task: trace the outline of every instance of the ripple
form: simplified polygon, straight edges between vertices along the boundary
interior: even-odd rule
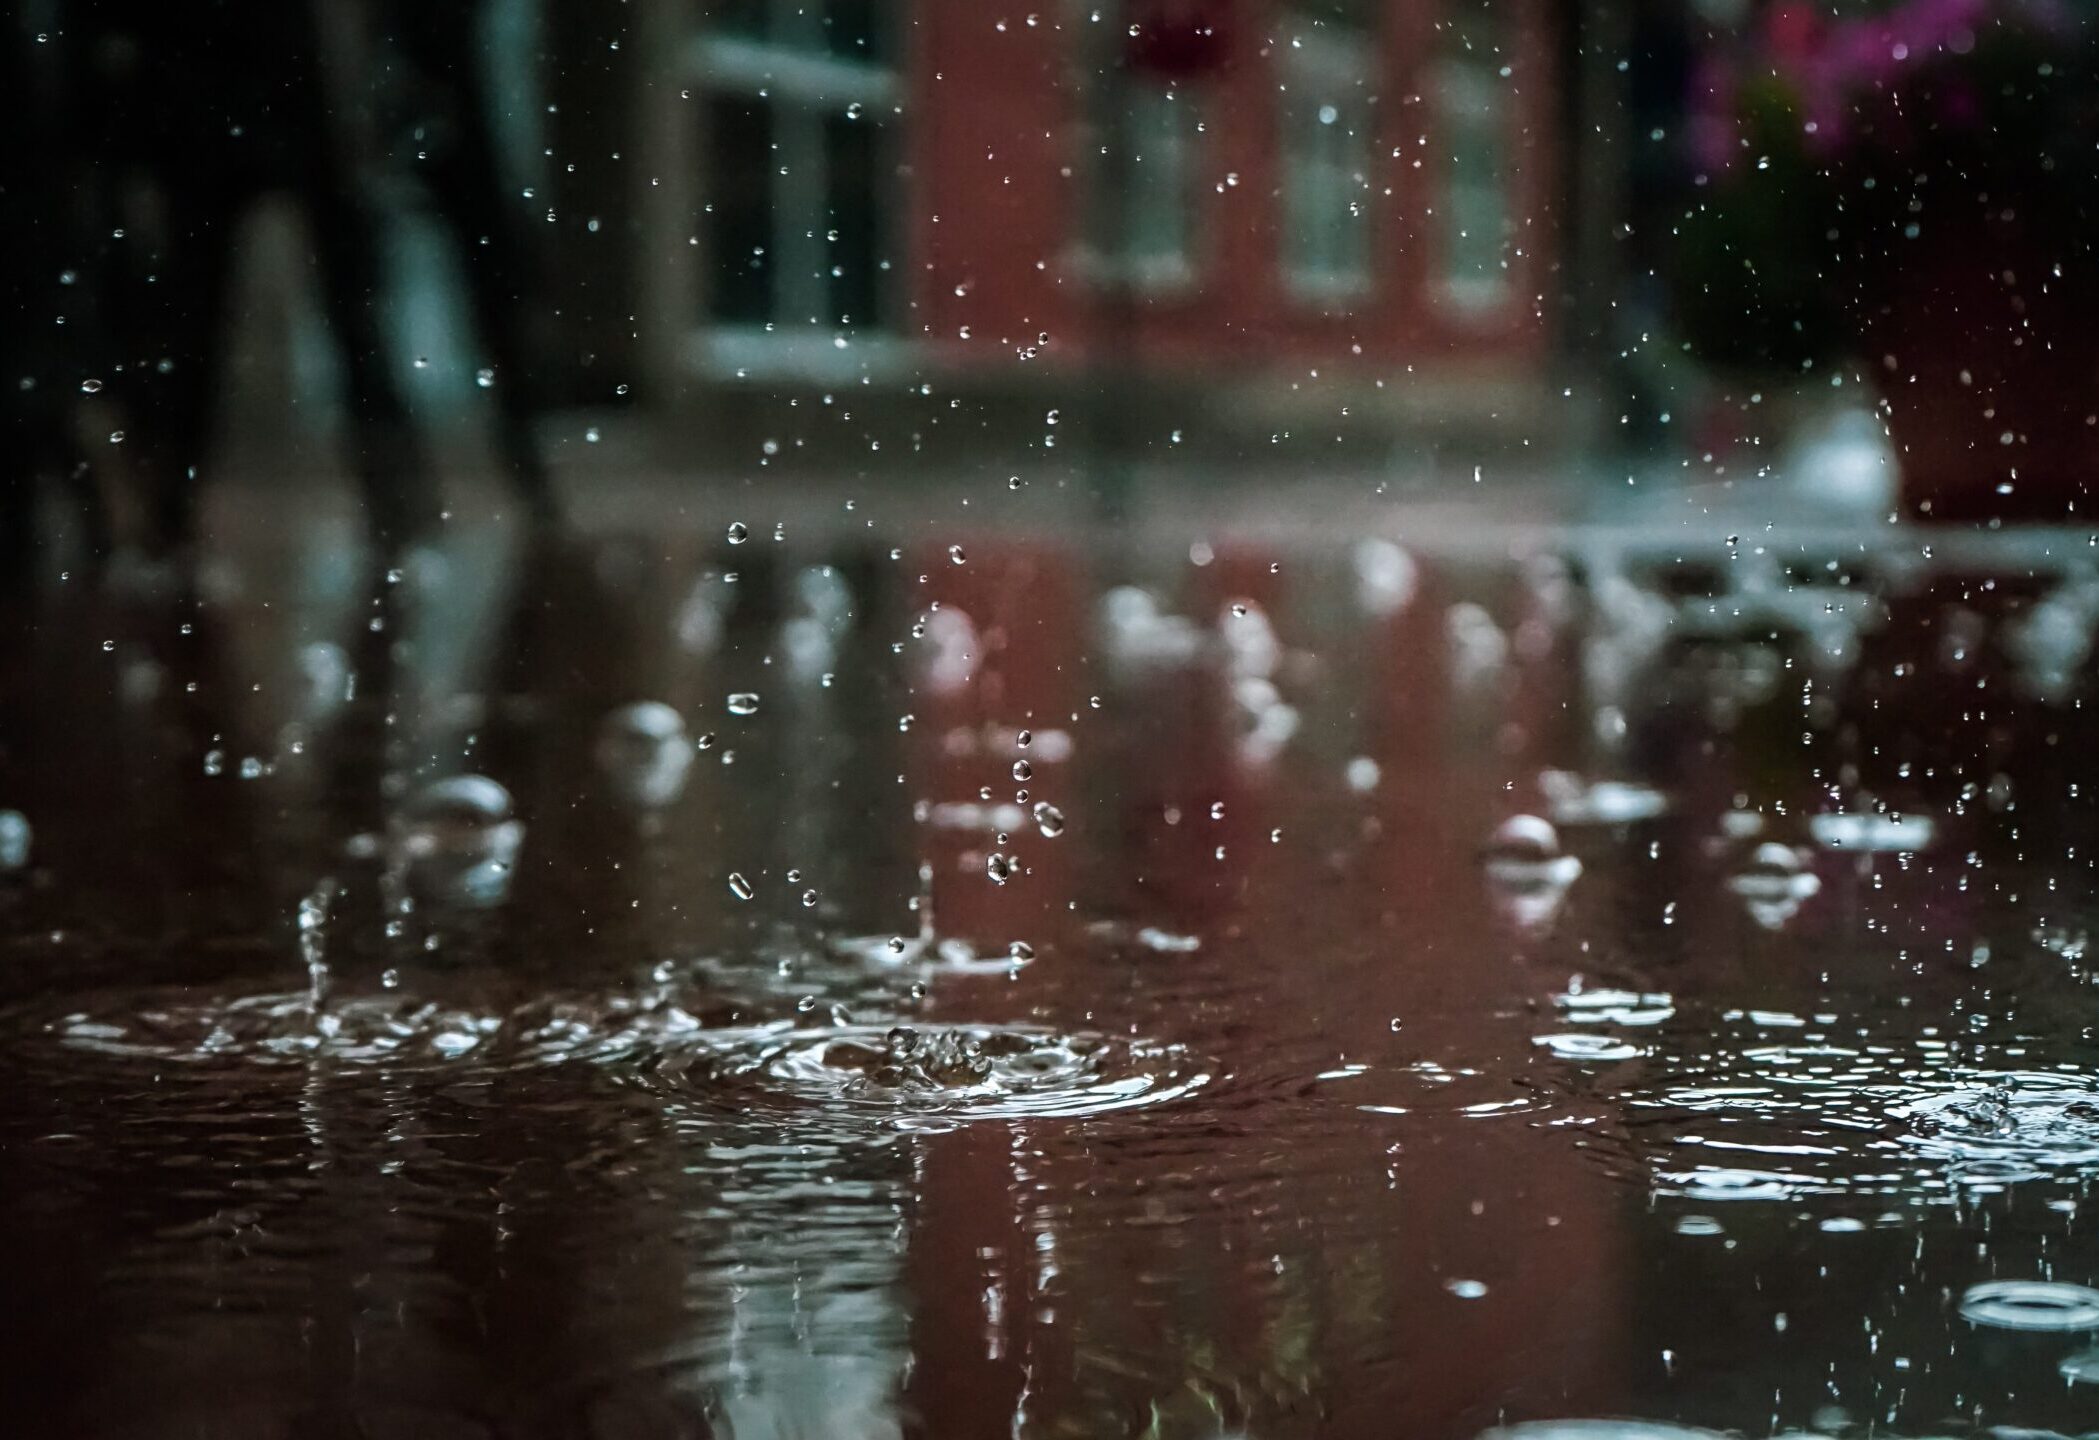
[[[640,993],[537,997],[514,1002],[442,1000],[403,992],[343,997],[316,1011],[310,992],[270,990],[199,996],[184,987],[91,996],[15,1017],[30,1039],[110,1059],[199,1066],[287,1066],[324,1061],[389,1067],[444,1066],[472,1062],[531,1065],[610,1060],[669,1045],[702,1032],[705,1022],[657,989]]]
[[[1582,1419],[1568,1420],[1529,1421],[1485,1431],[1478,1440],[1725,1440],[1720,1432],[1662,1423],[1628,1420]]]
[[[1554,1003],[1570,1023],[1639,1026],[1658,1025],[1675,1014],[1674,999],[1666,993],[1649,993],[1610,988],[1591,989],[1575,984],[1565,993],[1554,997]]]
[[[1972,1323],[1999,1328],[2031,1331],[2064,1332],[2099,1330],[2099,1290],[2072,1284],[2016,1280],[1986,1282],[1969,1287],[1961,1299],[1960,1314]]]
[[[685,1093],[738,1103],[772,1101],[937,1123],[992,1119],[1073,1117],[1166,1102],[1190,1094],[1212,1078],[1178,1047],[1029,1025],[894,1026],[846,1025],[807,1027],[785,1023],[709,1031],[693,1046],[662,1058],[648,1073],[648,1083],[669,1083]]]
[[[1919,1193],[1947,1202],[1980,1190],[2099,1172],[2099,1084],[2070,1069],[2001,1069],[1961,1063],[1956,1047],[1931,1035],[1882,1038],[1837,1024],[1835,1017],[1729,1011],[1711,1030],[1695,1036],[1663,1031],[1651,1063],[1613,1092],[1626,1108],[1625,1142],[1644,1156],[1663,1190],[1691,1194],[1731,1185],[1710,1176],[1753,1171],[1779,1176],[1776,1189],[1750,1188],[1747,1198],[1840,1193]]]
[[[1548,1050],[1556,1057],[1572,1061],[1607,1062],[1635,1059],[1649,1052],[1643,1047],[1603,1034],[1578,1032],[1534,1036],[1533,1044]]]

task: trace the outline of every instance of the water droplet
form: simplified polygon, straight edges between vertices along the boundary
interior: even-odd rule
[[[1027,963],[1034,958],[1035,952],[1032,946],[1023,941],[1013,941],[1008,948],[1009,958],[1018,963]]]
[[[755,891],[750,882],[739,872],[732,872],[728,878],[728,888],[737,899],[747,901],[753,898]]]
[[[804,890],[801,899],[801,903],[806,908],[812,908],[818,903],[818,893],[814,889]]]
[[[684,790],[695,750],[688,741],[683,719],[675,709],[659,701],[642,701],[616,709],[603,717],[592,754],[601,776],[615,801],[639,811],[660,809],[674,802]]]
[[[95,394],[103,390],[103,383],[100,379],[90,378],[82,381],[80,388],[83,393],[90,394]]]
[[[2099,1331],[2099,1290],[2067,1283],[2011,1280],[1986,1282],[1968,1287],[1961,1300],[1960,1314],[1971,1323],[1999,1328],[2035,1331]]]
[[[749,530],[747,524],[740,522],[733,522],[727,527],[726,538],[728,543],[732,545],[739,545],[745,542],[749,536]]]
[[[1031,730],[1022,729],[1016,733],[1015,741],[1017,748],[1026,749],[1031,745],[1033,738]]]
[[[962,546],[958,544],[951,544],[948,548],[948,554],[952,564],[959,565],[966,563],[966,556]]]
[[[1444,1288],[1455,1297],[1468,1300],[1481,1298],[1487,1295],[1488,1287],[1482,1282],[1476,1279],[1452,1278],[1445,1282]]]
[[[727,707],[730,713],[740,716],[749,716],[757,713],[760,703],[760,696],[754,692],[734,692],[727,697]]]
[[[1033,771],[1030,762],[1024,759],[1015,760],[1011,768],[1012,778],[1017,781],[1025,782],[1032,778]]]
[[[20,871],[27,866],[31,852],[32,830],[30,823],[21,811],[10,809],[0,809],[0,874]]]
[[[1001,852],[993,852],[986,858],[986,873],[995,884],[1004,885],[1012,878],[1015,870],[1015,864],[1012,858]]]
[[[487,389],[493,387],[496,377],[496,372],[491,368],[482,368],[476,371],[476,383],[479,388]]]
[[[1037,802],[1033,808],[1033,817],[1040,833],[1046,837],[1053,838],[1061,834],[1065,828],[1066,823],[1065,816],[1058,808],[1046,802]]]

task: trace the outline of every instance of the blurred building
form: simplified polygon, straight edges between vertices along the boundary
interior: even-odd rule
[[[594,470],[888,473],[995,461],[1000,471],[1241,462],[1264,478],[1283,466],[1380,472],[1446,456],[1465,471],[1499,451],[1540,462],[1581,437],[1558,375],[1572,333],[1603,334],[1572,281],[1601,274],[1596,240],[1615,213],[1593,157],[1604,51],[1583,32],[1611,7],[1546,0],[716,0],[479,0],[471,33],[504,193],[538,243],[524,315],[550,457],[572,485]],[[266,201],[245,228],[218,432],[231,469],[265,479],[325,464],[344,428],[342,363],[324,325],[304,222],[289,205]],[[381,314],[400,387],[448,469],[483,465],[493,401],[517,382],[476,332],[465,271],[483,252],[443,222],[424,155],[428,127],[396,136],[372,176],[388,237]],[[403,13],[372,3],[361,41],[324,29],[328,72],[383,110]]]
[[[682,445],[699,437],[755,461],[769,438],[817,456],[948,453],[1008,433],[1067,450],[1090,439],[1154,459],[1287,440],[1304,449],[1354,442],[1368,464],[1422,424],[1537,436],[1553,335],[1569,158],[1561,8],[1545,0],[1037,0],[1009,6],[903,0],[650,0],[612,9],[547,0],[549,196],[563,258],[576,399],[609,396],[614,374]]]

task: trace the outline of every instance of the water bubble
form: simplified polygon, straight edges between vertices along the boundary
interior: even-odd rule
[[[727,698],[727,708],[730,713],[739,716],[749,716],[757,713],[760,706],[760,696],[754,692],[733,692]]]
[[[1499,913],[1508,923],[1525,930],[1542,927],[1554,918],[1582,868],[1579,858],[1562,852],[1557,831],[1549,822],[1530,814],[1511,816],[1493,831],[1482,850],[1483,867]]]
[[[20,810],[0,809],[0,874],[14,873],[23,869],[28,865],[32,844],[32,828],[28,819]]]
[[[524,835],[523,823],[513,817],[511,795],[500,783],[481,775],[458,775],[432,782],[415,793],[394,815],[390,823],[391,848],[413,892],[470,907],[495,905],[505,898]]]
[[[2071,1384],[2099,1384],[2099,1349],[2089,1349],[2065,1357],[2058,1366],[2059,1373]]]
[[[2013,1280],[1986,1282],[1970,1286],[1961,1299],[1960,1315],[1974,1324],[2017,1330],[2062,1332],[2099,1330],[2099,1290],[2067,1283]]]
[[[966,564],[966,555],[962,546],[958,544],[951,544],[948,548],[948,553],[951,563],[958,566]]]
[[[750,881],[741,872],[732,872],[728,878],[727,884],[732,894],[740,900],[748,901],[753,898],[755,891]]]
[[[662,702],[644,701],[623,706],[607,714],[599,726],[593,753],[598,770],[614,800],[637,810],[656,810],[673,803],[684,790],[696,748],[688,740],[684,721],[676,710]]]
[[[1018,748],[1025,749],[1029,747],[1033,740],[1032,731],[1024,728],[1018,731],[1015,737],[1015,743]]]
[[[745,522],[733,522],[727,527],[726,538],[728,543],[732,545],[741,545],[749,538],[749,529]]]
[[[806,908],[813,908],[818,902],[818,892],[812,888],[803,892],[801,896],[801,904]]]
[[[1013,762],[1011,773],[1013,779],[1020,782],[1025,782],[1031,779],[1033,774],[1032,764],[1024,759],[1020,759]]]
[[[1061,834],[1067,825],[1062,811],[1047,802],[1037,802],[1033,808],[1033,817],[1040,833],[1046,837],[1053,838]]]
[[[986,873],[995,884],[1004,885],[1012,878],[1016,868],[1014,860],[1002,852],[994,852],[986,857]]]

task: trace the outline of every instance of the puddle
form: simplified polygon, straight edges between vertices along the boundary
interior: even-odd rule
[[[806,1027],[783,1021],[775,1025],[712,1031],[649,1067],[642,1083],[705,1106],[811,1108],[896,1121],[900,1124],[1067,1118],[1164,1103],[1192,1095],[1212,1079],[1209,1073],[1175,1047],[1081,1032],[1015,1025],[845,1025]]]

